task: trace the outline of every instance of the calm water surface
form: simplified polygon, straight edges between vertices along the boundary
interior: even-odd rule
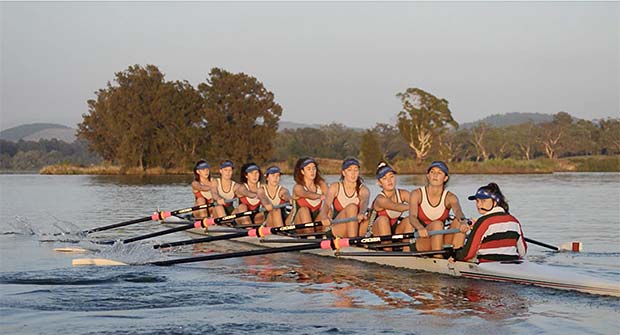
[[[166,267],[142,266],[120,267],[71,267],[71,259],[79,257],[102,257],[134,262],[236,250],[241,247],[231,242],[220,242],[184,247],[167,254],[152,250],[153,241],[111,248],[75,241],[75,237],[49,236],[55,232],[80,230],[147,216],[157,208],[171,210],[192,206],[188,177],[132,177],[0,175],[0,332],[4,334],[228,334],[264,333],[327,334],[538,334],[618,334],[620,327],[620,299],[510,284],[477,281],[292,253]],[[449,187],[460,199],[467,216],[476,216],[475,206],[465,198],[480,186],[494,180],[500,185],[509,200],[512,213],[521,220],[526,236],[553,244],[579,240],[585,244],[581,254],[551,253],[530,244],[528,256],[530,260],[569,268],[620,281],[620,174],[591,174],[515,175],[504,176],[452,175]],[[104,238],[126,238],[162,229],[158,224],[150,222],[98,234]],[[94,249],[88,256],[53,253],[53,247],[80,246]],[[424,183],[421,176],[398,176],[400,188],[412,189]],[[160,237],[157,242],[187,239],[186,233]],[[367,178],[374,198],[378,190],[372,179]],[[282,182],[290,189],[293,180],[286,175]]]

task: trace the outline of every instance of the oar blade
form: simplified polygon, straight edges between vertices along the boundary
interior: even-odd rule
[[[79,259],[73,259],[72,262],[72,266],[122,266],[129,265],[129,264],[121,262],[108,259],[98,258],[83,258]]]
[[[84,253],[88,252],[88,250],[81,248],[62,247],[58,247],[60,248],[54,248],[53,250],[54,252],[69,253]]]

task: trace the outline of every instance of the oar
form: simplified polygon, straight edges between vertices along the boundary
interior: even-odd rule
[[[416,231],[415,233],[410,233],[395,235],[388,235],[372,237],[344,238],[339,238],[322,240],[315,242],[299,242],[304,244],[291,246],[261,249],[256,250],[201,256],[160,261],[149,262],[145,264],[161,266],[167,266],[176,264],[189,263],[213,260],[260,255],[280,253],[285,252],[318,249],[338,250],[342,248],[354,245],[361,245],[369,243],[377,243],[383,241],[408,239],[420,237]],[[122,265],[131,265],[129,264],[112,260],[98,258],[94,259],[89,259],[75,259],[71,262],[73,266],[91,265],[99,266]],[[459,232],[459,229],[451,229],[449,230],[428,231],[429,236],[438,235],[450,234]]]
[[[123,240],[117,241],[99,241],[93,243],[102,244],[113,244],[117,242],[124,244],[130,243],[155,237],[165,235],[190,229],[195,228],[199,229],[208,227],[210,225],[219,224],[239,218],[254,215],[258,213],[258,209],[253,211],[247,211],[226,216],[217,218],[205,218],[201,220],[186,224],[183,224],[176,227],[161,231],[139,236]]]
[[[247,211],[217,218],[207,218],[191,223],[181,225],[177,227],[161,231],[139,236],[119,241],[120,243],[125,244],[134,242],[155,237],[169,234],[195,228],[199,229],[202,228],[206,228],[210,225],[215,225],[234,220],[238,218],[255,215],[266,210],[262,207],[255,210]],[[93,243],[102,244],[113,244],[118,241],[99,241]],[[273,208],[281,208],[286,206],[286,204],[274,205]]]
[[[525,237],[526,238],[524,238],[526,242],[530,243],[550,249],[558,252],[563,251],[567,251],[578,252],[582,251],[582,243],[577,241],[575,241],[564,243],[559,246],[555,246],[542,242]]]
[[[261,227],[240,232],[217,236],[211,236],[195,239],[191,239],[180,241],[160,244],[154,246],[155,249],[195,244],[199,243],[230,239],[249,236],[254,237],[261,237],[273,234],[306,228],[319,227],[324,224],[320,221],[304,223],[299,224],[279,227]],[[337,224],[357,220],[356,216],[347,218],[332,220],[331,224]]]
[[[122,222],[105,226],[93,228],[79,233],[85,235],[96,232],[103,231],[126,226],[142,222],[163,220],[171,216],[183,214],[207,208],[212,207],[214,203],[199,205],[197,206],[170,211],[169,212],[163,211],[156,212],[149,216],[137,219]]]

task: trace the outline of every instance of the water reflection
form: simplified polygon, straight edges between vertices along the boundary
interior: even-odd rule
[[[445,317],[466,317],[474,315],[487,320],[499,320],[518,317],[527,313],[529,305],[528,299],[516,285],[471,280],[421,272],[360,263],[353,261],[298,254],[285,256],[248,257],[243,260],[244,270],[240,271],[246,280],[264,282],[282,282],[304,284],[298,288],[301,293],[320,296],[332,307],[376,309],[411,309],[421,314]]]

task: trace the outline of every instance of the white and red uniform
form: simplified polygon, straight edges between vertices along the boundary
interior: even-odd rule
[[[393,210],[384,209],[377,211],[377,216],[384,216],[388,218],[390,222],[391,227],[392,226],[397,222],[398,218],[402,216],[403,212],[395,211]],[[402,199],[400,194],[400,190],[396,190],[396,203],[400,204],[405,203]],[[379,193],[387,198],[388,198],[383,191]]]
[[[260,200],[257,196],[252,198],[245,196],[239,199],[241,203],[245,204],[248,208],[248,210],[255,210],[261,205]],[[249,192],[250,189],[247,183],[244,185]],[[260,181],[257,185],[257,189],[261,187]]]
[[[196,199],[203,198],[206,200],[206,203],[210,203],[213,202],[213,197],[211,193],[211,191],[194,191],[194,194]],[[205,185],[201,182],[200,183],[201,185]]]
[[[427,191],[426,187],[420,189],[422,196],[421,202],[418,205],[418,219],[425,225],[427,225],[434,221],[440,221],[445,222],[449,215],[450,210],[445,206],[445,201],[448,191],[444,189],[440,198],[440,202],[435,206],[431,205],[428,199]]]
[[[318,199],[298,198],[300,199],[296,199],[296,202],[299,207],[304,207],[308,208],[311,212],[315,212],[319,211],[322,205],[322,201],[320,198]],[[316,193],[321,195],[323,194],[321,189],[319,185],[315,185],[316,189]],[[305,186],[304,185],[304,189],[309,192],[311,191]]]
[[[334,217],[340,212],[347,206],[351,204],[359,205],[360,201],[359,196],[357,190],[350,196],[347,195],[344,186],[342,182],[338,182],[338,192],[334,200],[333,205],[335,211],[334,213]]]
[[[263,185],[264,190],[272,205],[279,205],[285,203],[286,201],[280,198],[280,194],[282,187],[281,185],[278,185],[274,196],[272,197],[268,189],[268,185]]]
[[[501,261],[517,260],[525,257],[527,248],[519,221],[511,215],[506,213],[502,207],[496,207],[478,219],[469,235],[463,248],[457,252],[456,259],[460,260],[480,262]]]
[[[217,189],[218,195],[222,198],[226,200],[231,200],[235,198],[234,189],[235,183],[236,182],[231,180],[231,185],[228,191],[224,190],[222,185],[221,178],[216,178],[217,184]]]

